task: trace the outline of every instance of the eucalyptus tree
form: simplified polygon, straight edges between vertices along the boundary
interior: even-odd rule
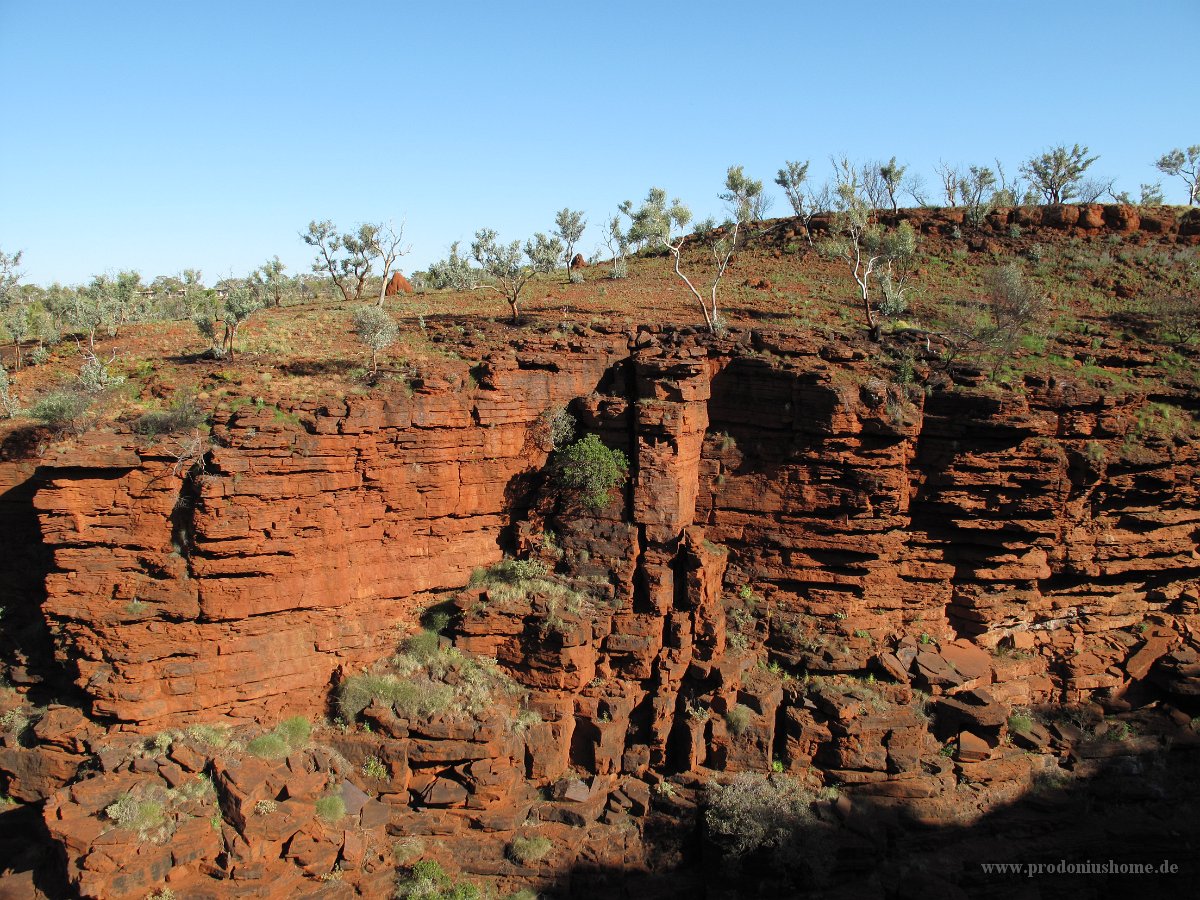
[[[552,237],[558,239],[564,246],[562,257],[565,261],[568,283],[571,279],[571,266],[574,255],[574,249],[582,237],[587,224],[582,211],[573,211],[568,208],[564,208],[555,215],[555,226],[551,233]]]
[[[785,161],[785,166],[778,170],[774,183],[782,187],[796,217],[804,216],[805,204],[804,184],[806,180],[810,163],[806,160],[802,162],[794,161]]]
[[[856,284],[865,326],[871,340],[878,341],[881,335],[883,317],[900,315],[907,307],[908,282],[915,258],[916,234],[907,220],[890,232],[871,222],[872,211],[869,201],[855,190],[852,183],[843,182],[838,188],[838,209],[831,222],[831,235],[821,246],[821,253],[830,258],[844,260]],[[884,298],[878,303],[872,295],[872,283],[877,283]]]
[[[1188,205],[1195,205],[1200,202],[1200,145],[1194,145],[1184,149],[1176,148],[1163,155],[1155,164],[1156,168],[1165,174],[1181,178],[1188,187]]]
[[[1076,144],[1069,149],[1062,145],[1053,148],[1038,156],[1032,157],[1022,165],[1021,170],[1029,179],[1035,192],[1041,195],[1046,204],[1053,205],[1065,203],[1076,197],[1086,170],[1100,157],[1087,155],[1089,151],[1088,147]]]
[[[898,210],[896,197],[901,187],[907,166],[897,164],[896,156],[892,156],[888,162],[878,166],[878,173],[884,189],[894,212]]]
[[[357,301],[361,298],[371,267],[372,250],[371,243],[375,236],[374,226],[363,225],[353,234],[341,234],[330,220],[318,221],[313,220],[300,236],[305,243],[317,249],[317,257],[311,268],[315,274],[327,274],[346,302]]]
[[[233,358],[236,352],[235,343],[239,329],[252,315],[266,305],[266,296],[250,276],[239,281],[231,282],[223,297],[210,295],[193,314],[193,322],[201,333],[211,341],[213,353],[219,357]]]
[[[276,254],[252,273],[250,277],[255,284],[256,288],[264,298],[277,308],[282,305],[283,296],[289,284],[289,280],[285,274],[286,266]]]
[[[363,225],[359,233],[368,252],[379,259],[382,267],[381,282],[377,305],[382,307],[386,294],[388,279],[391,269],[398,259],[410,251],[411,246],[404,243],[404,233],[405,223],[401,223],[397,230],[391,222]]]
[[[497,233],[490,229],[480,229],[476,233],[472,246],[472,255],[489,279],[477,286],[499,293],[508,303],[514,324],[520,321],[520,295],[526,284],[539,273],[553,272],[563,251],[562,242],[557,238],[538,232],[523,245],[515,240],[507,244],[500,242]]]
[[[142,285],[140,275],[134,271],[121,271],[116,276],[98,275],[85,287],[75,292],[74,303],[69,315],[70,324],[87,335],[89,351],[94,353],[96,332],[103,329],[112,337],[117,336],[120,327],[135,317],[137,297]]]
[[[730,166],[726,173],[725,191],[718,195],[726,204],[729,216],[719,227],[711,217],[695,226],[693,240],[702,245],[711,261],[712,271],[706,294],[702,294],[683,268],[683,251],[688,239],[685,229],[692,220],[691,210],[677,198],[667,205],[667,193],[659,188],[651,188],[641,207],[633,212],[631,203],[623,203],[622,210],[628,210],[632,220],[628,235],[631,241],[640,241],[667,249],[674,259],[674,271],[700,305],[707,327],[715,333],[724,327],[718,304],[718,288],[736,254],[740,232],[761,209],[762,182],[746,177],[742,166]]]

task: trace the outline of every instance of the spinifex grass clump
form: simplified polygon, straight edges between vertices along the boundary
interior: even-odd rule
[[[251,740],[247,745],[247,751],[257,756],[265,758],[282,758],[306,745],[311,735],[311,725],[305,718],[297,716],[283,721],[273,731]]]
[[[541,561],[506,559],[486,570],[478,568],[472,575],[470,587],[486,586],[489,601],[504,604],[519,604],[537,599],[534,608],[543,616],[541,625],[543,632],[563,631],[566,626],[561,613],[575,616],[584,611],[588,604],[594,602],[594,597],[575,589],[567,579],[550,573]]]
[[[492,707],[498,695],[520,693],[521,689],[499,669],[494,659],[466,655],[452,647],[440,648],[436,632],[424,631],[407,639],[402,652],[391,658],[381,671],[365,673],[347,678],[338,689],[338,707],[343,719],[351,723],[374,699],[390,705],[400,717],[428,719],[437,714],[445,714],[457,717],[478,717]]]

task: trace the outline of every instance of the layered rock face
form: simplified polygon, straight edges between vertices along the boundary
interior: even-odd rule
[[[937,825],[977,816],[1063,762],[1084,775],[1114,757],[1196,745],[1199,485],[1196,444],[1148,418],[1144,397],[1122,398],[1065,377],[1004,394],[969,378],[927,392],[873,376],[863,352],[834,343],[750,331],[723,338],[646,328],[633,335],[595,334],[550,339],[486,359],[476,388],[448,383],[324,404],[246,405],[216,424],[211,446],[142,445],[124,438],[95,439],[41,461],[33,501],[53,561],[43,609],[62,665],[74,667],[95,719],[145,734],[176,728],[164,746],[99,756],[101,775],[64,788],[74,768],[26,777],[23,798],[41,799],[74,881],[87,896],[141,896],[158,884],[187,885],[199,897],[227,878],[241,891],[294,891],[337,868],[344,887],[375,896],[390,884],[395,864],[379,847],[423,836],[426,853],[499,888],[571,886],[567,873],[591,867],[636,874],[674,864],[682,850],[650,834],[663,818],[687,823],[696,784],[720,773],[770,770],[852,791],[827,812],[855,823],[867,803]],[[421,605],[449,597],[457,614],[441,651],[494,658],[519,689],[497,696],[484,715],[418,714],[383,690],[343,730],[270,763],[207,745],[181,728],[217,721],[274,724],[286,713],[326,713],[332,684],[393,652]],[[546,479],[548,414],[563,406],[630,460],[630,485],[601,511],[585,509]],[[501,549],[542,560],[559,580],[516,590],[467,581],[471,569],[500,560]],[[37,741],[74,761],[102,745],[94,726],[63,708],[38,725]],[[164,838],[143,848],[105,812],[126,795],[159,803]],[[506,850],[533,830],[554,847],[538,872]],[[1080,704],[1075,722],[1036,723],[1026,710]],[[320,814],[318,801],[337,793],[352,820]],[[8,773],[41,750],[11,747],[0,763]],[[1111,740],[1119,725],[1104,714],[1132,716],[1133,739]],[[1190,409],[1195,399],[1179,391],[1155,402]]]
[[[473,568],[499,559],[498,537],[519,505],[519,476],[546,458],[530,434],[540,412],[592,391],[624,347],[624,338],[573,346],[564,341],[508,357],[487,370],[487,389],[472,393],[464,384],[426,383],[392,397],[348,397],[341,402],[277,406],[248,403],[213,428],[212,441],[189,446],[167,439],[149,447],[121,437],[96,438],[41,461],[42,482],[35,498],[45,542],[55,555],[44,608],[63,664],[77,669],[77,683],[97,715],[147,731],[221,715],[243,720],[277,717],[286,712],[323,712],[331,673],[340,666],[358,668],[386,653],[398,640],[393,626],[406,619],[423,593],[462,586]]]

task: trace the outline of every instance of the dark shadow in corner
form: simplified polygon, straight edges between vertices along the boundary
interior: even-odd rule
[[[4,539],[4,552],[0,554],[0,606],[4,611],[3,625],[0,629],[0,662],[14,682],[30,686],[30,699],[35,703],[45,703],[53,699],[67,704],[79,699],[72,677],[55,658],[52,641],[43,610],[46,598],[45,579],[53,567],[53,555],[43,540],[33,499],[43,479],[39,470],[33,468],[28,478],[0,494],[0,533]],[[45,437],[44,428],[22,429],[9,435],[0,448],[0,458],[14,459],[28,458],[34,450],[24,444]]]
[[[0,898],[27,898],[44,897],[56,900],[78,896],[66,880],[61,851],[52,840],[42,817],[41,804],[29,804],[7,808],[0,808],[0,874],[0,889]]]
[[[701,836],[697,810],[676,799],[656,797],[656,811],[646,819],[647,867],[579,865],[541,889],[543,898],[732,900],[736,898],[874,898],[878,900],[953,900],[960,898],[1047,900],[1123,900],[1131,896],[1160,898],[1195,897],[1200,866],[1200,749],[1115,758],[1102,763],[1095,775],[1058,785],[1047,781],[968,825],[937,823],[919,813],[921,801],[899,800],[849,793],[839,805],[823,804],[819,815],[826,824],[798,828],[782,853],[758,852],[735,867]],[[1175,874],[1056,873],[1058,865],[1110,864],[1177,865]],[[1039,865],[1044,871],[986,871],[984,864]],[[821,882],[813,880],[813,868],[823,856],[828,862]],[[959,786],[964,807],[973,801],[974,788]]]

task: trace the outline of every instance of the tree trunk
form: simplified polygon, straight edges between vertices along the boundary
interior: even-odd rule
[[[385,266],[383,273],[380,291],[377,306],[381,309],[384,304],[388,281],[388,273],[390,268],[390,264]]]

